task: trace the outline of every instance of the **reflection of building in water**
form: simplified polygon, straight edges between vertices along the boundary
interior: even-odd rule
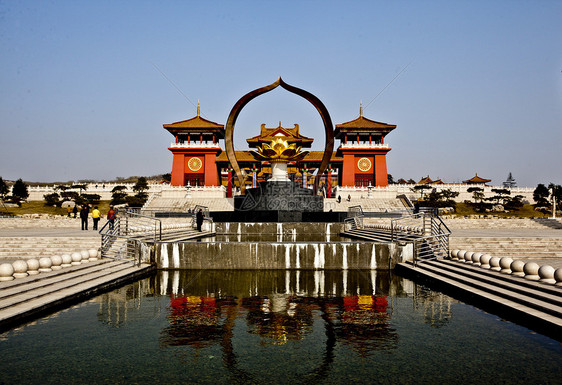
[[[255,296],[243,298],[239,300],[191,296],[171,296],[170,303],[169,326],[162,331],[160,340],[163,345],[172,346],[187,345],[198,349],[220,343],[224,346],[232,346],[231,342],[225,344],[224,338],[232,338],[235,320],[239,314],[246,314],[246,322],[249,332],[260,336],[263,344],[279,345],[291,341],[301,340],[311,333],[314,321],[313,312],[320,313],[327,327],[333,330],[335,338],[350,346],[362,356],[368,356],[371,351],[392,349],[397,345],[398,336],[394,329],[389,326],[392,313],[389,309],[387,297],[369,295],[328,298],[304,297],[281,294],[274,294],[267,296]]]
[[[143,301],[150,297],[154,296],[155,285],[152,279],[144,279],[114,290],[96,297],[95,301],[99,303],[98,320],[111,326],[118,327],[128,321],[128,314],[131,309],[140,309]],[[154,313],[160,313],[160,306],[154,306]],[[143,312],[148,310],[145,305]]]
[[[451,306],[459,302],[442,293],[434,291],[416,284],[413,296],[414,309],[423,311],[424,321],[432,327],[440,327],[446,325],[452,317],[452,313]]]
[[[162,331],[160,341],[164,346],[177,346],[188,345],[198,349],[206,347],[220,342],[226,332],[225,324],[229,308],[236,308],[236,302],[228,299],[215,299],[215,297],[181,296],[170,296],[170,313],[168,317],[170,324]]]
[[[392,349],[396,347],[398,340],[398,334],[394,329],[390,327],[390,318],[393,310],[389,308],[387,296],[383,296],[361,295],[362,296],[348,296],[331,302],[327,310],[327,312],[333,322],[337,339],[351,346],[360,356],[365,357],[369,355],[374,351]]]

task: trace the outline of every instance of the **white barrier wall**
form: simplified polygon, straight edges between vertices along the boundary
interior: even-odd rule
[[[412,184],[400,185],[395,184],[384,187],[355,187],[349,186],[337,187],[333,197],[341,196],[342,200],[346,199],[350,194],[352,199],[394,199],[399,195],[405,194],[411,200],[417,200],[421,194],[411,190],[416,186]],[[177,187],[166,184],[150,184],[147,193],[151,194],[158,193],[163,197],[176,198],[183,198],[189,195],[194,198],[222,198],[226,196],[226,188],[222,186],[209,186],[191,187],[181,186]],[[491,189],[500,189],[504,187],[498,186],[470,185],[455,184],[430,185],[439,191],[449,189],[455,192],[459,192],[459,196],[454,200],[458,202],[473,201],[472,194],[466,191],[471,187],[479,187],[484,189],[484,197],[490,197],[496,195]],[[133,183],[115,184],[100,184],[88,184],[86,188],[82,193],[93,194],[99,194],[102,200],[110,200],[112,196],[112,191],[115,186],[127,186],[126,193],[133,195]],[[30,201],[44,200],[43,196],[55,192],[54,187],[40,186],[28,187]],[[522,195],[524,203],[534,204],[533,193],[535,188],[523,187],[516,187],[511,189],[511,196]],[[79,192],[78,188],[69,190]],[[432,190],[425,190],[425,194]]]

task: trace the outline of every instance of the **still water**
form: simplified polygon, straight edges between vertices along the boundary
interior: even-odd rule
[[[0,335],[0,384],[112,384],[117,383],[162,384],[199,383],[215,384],[374,383],[403,384],[562,383],[562,345],[558,342],[387,272],[357,271],[163,271],[155,275]]]

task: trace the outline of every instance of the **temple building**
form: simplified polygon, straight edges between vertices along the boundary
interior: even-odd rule
[[[326,191],[329,198],[332,188],[338,186],[348,187],[387,186],[388,182],[386,159],[386,155],[391,149],[385,142],[385,136],[397,126],[366,119],[361,105],[358,119],[335,125],[334,137],[341,143],[335,145],[336,150],[332,153],[329,167],[325,175],[321,176],[320,184]],[[196,116],[190,119],[162,126],[175,137],[169,148],[173,155],[171,182],[172,186],[214,186],[227,185],[231,169],[226,153],[218,142],[225,139],[224,125],[201,118],[199,105]],[[298,123],[291,128],[285,127],[279,122],[279,126],[269,128],[262,124],[258,135],[247,139],[248,147],[255,148],[271,142],[280,139],[303,148],[310,148],[314,140],[301,134]],[[314,174],[321,164],[323,151],[309,151],[300,160],[288,163],[287,170],[290,178],[305,187],[312,185],[316,176]],[[250,186],[269,179],[272,171],[269,162],[256,160],[250,151],[235,151],[236,158],[240,166],[249,176],[246,183]]]

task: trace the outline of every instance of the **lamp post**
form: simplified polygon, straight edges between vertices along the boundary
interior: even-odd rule
[[[556,219],[556,188],[557,187],[553,186],[551,188],[551,194],[553,205],[553,214],[552,219]]]

